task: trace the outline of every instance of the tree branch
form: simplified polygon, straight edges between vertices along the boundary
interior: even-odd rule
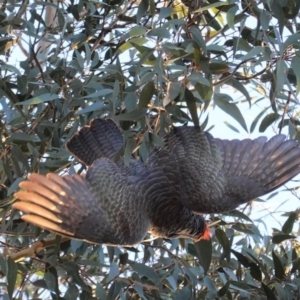
[[[54,239],[52,240],[44,240],[38,241],[33,243],[31,247],[25,249],[20,251],[21,252],[14,253],[10,255],[11,259],[15,261],[19,261],[25,258],[29,257],[33,258],[37,256],[35,255],[42,250],[48,247],[55,245],[58,242]],[[65,242],[69,240],[71,239],[63,236],[60,242],[61,243]]]

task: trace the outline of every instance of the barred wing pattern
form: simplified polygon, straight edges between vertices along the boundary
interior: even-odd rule
[[[112,120],[96,119],[77,133],[67,144],[69,151],[82,162],[89,166],[86,175],[60,176],[53,174],[44,175],[33,174],[24,182],[19,185],[24,191],[17,192],[16,197],[20,200],[12,206],[26,213],[21,217],[26,221],[61,234],[98,243],[104,243],[114,245],[132,245],[140,242],[148,232],[160,237],[171,238],[180,236],[192,238],[196,240],[209,237],[207,226],[201,214],[226,212],[237,207],[241,204],[272,191],[285,183],[300,172],[300,148],[294,140],[285,140],[285,135],[277,135],[268,141],[263,137],[253,140],[248,139],[231,141],[212,138],[211,134],[204,132],[199,128],[183,126],[174,128],[164,137],[164,147],[151,148],[146,164],[137,159],[131,158],[129,166],[125,165],[122,159],[114,164],[114,159],[123,144],[122,133]]]
[[[45,176],[37,174],[31,174],[27,180],[19,184],[26,191],[21,191],[14,194],[22,201],[16,202],[13,206],[25,213],[22,219],[49,230],[55,231],[64,235],[97,243],[102,243],[114,245],[132,245],[141,241],[146,234],[150,226],[150,222],[146,212],[137,200],[135,196],[135,189],[125,176],[120,173],[118,167],[109,160],[97,160],[88,170],[86,176],[75,175],[69,176],[60,176],[50,173]]]

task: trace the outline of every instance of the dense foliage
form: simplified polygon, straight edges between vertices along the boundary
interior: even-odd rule
[[[65,142],[80,128],[94,118],[107,116],[115,120],[124,131],[124,145],[119,158],[128,161],[132,153],[146,161],[148,147],[161,144],[161,138],[172,124],[192,122],[208,130],[208,123],[216,124],[219,119],[209,120],[215,106],[229,116],[224,125],[235,131],[254,132],[257,128],[261,133],[271,126],[276,133],[286,129],[291,138],[299,139],[299,107],[297,96],[300,90],[300,37],[299,0],[184,1],[187,7],[178,0],[168,1],[143,0],[139,1],[117,0],[91,1],[32,1],[4,0],[0,7],[0,73],[1,155],[0,165],[1,191],[1,243],[3,251],[0,260],[4,299],[140,299],[297,299],[300,295],[300,251],[293,227],[298,218],[298,211],[286,212],[284,226],[268,229],[271,236],[261,233],[257,223],[252,221],[249,207],[223,215],[209,216],[210,222],[214,222],[215,233],[211,242],[177,239],[173,240],[150,239],[133,248],[114,248],[103,245],[90,245],[84,242],[67,240],[23,222],[19,212],[12,210],[10,205],[19,182],[30,172],[56,172],[61,173],[84,172],[84,167],[74,160],[65,149]],[[253,120],[249,123],[240,109],[246,104]],[[297,197],[296,187],[291,197]]]

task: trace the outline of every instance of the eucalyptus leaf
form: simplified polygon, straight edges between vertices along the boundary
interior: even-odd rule
[[[230,97],[228,95],[222,94],[215,94],[214,98],[214,102],[217,106],[236,120],[244,129],[247,133],[247,126],[243,116],[240,111],[236,104],[232,102]]]

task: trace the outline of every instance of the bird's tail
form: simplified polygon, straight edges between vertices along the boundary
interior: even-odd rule
[[[260,137],[254,140],[247,139],[242,141],[236,140],[231,141],[215,139],[222,153],[222,169],[228,178],[232,178],[234,179],[246,177],[254,180],[259,183],[262,188],[264,193],[271,192],[288,181],[300,172],[300,148],[295,140],[286,140],[285,135],[278,135],[271,138],[268,142],[266,137]],[[255,194],[255,190],[251,192]]]
[[[110,119],[94,119],[90,124],[84,127],[77,133],[67,142],[66,147],[76,158],[86,165],[90,165],[97,159],[105,157],[106,158],[113,159],[122,146],[123,144],[123,139],[122,134],[119,129],[117,125]]]

